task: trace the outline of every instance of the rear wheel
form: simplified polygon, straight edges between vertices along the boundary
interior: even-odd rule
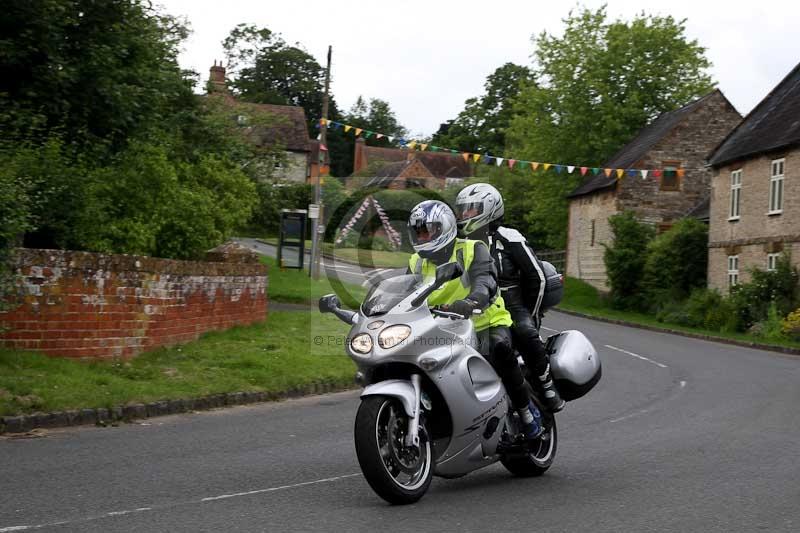
[[[419,447],[405,445],[405,438],[408,425],[408,418],[400,402],[393,398],[382,396],[370,396],[363,398],[356,417],[355,428],[355,438],[356,454],[364,476],[372,488],[380,497],[393,504],[407,504],[416,502],[425,494],[433,478],[431,447],[430,442],[424,437],[427,433],[421,425]]]
[[[545,473],[553,463],[557,449],[557,428],[555,417],[550,413],[545,411],[535,398],[534,402],[542,413],[545,430],[542,436],[533,443],[526,455],[513,455],[501,459],[502,464],[515,476],[524,477],[530,477],[539,476]]]

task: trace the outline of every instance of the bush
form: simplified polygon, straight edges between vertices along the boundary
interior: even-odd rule
[[[281,209],[307,209],[309,204],[313,203],[314,195],[313,186],[306,184],[280,184],[269,182],[261,181],[256,183],[257,203],[249,224],[255,229],[268,235],[275,235],[279,234],[280,214]]]
[[[781,330],[783,334],[791,338],[791,339],[800,341],[800,307],[787,316],[781,323]]]
[[[682,219],[667,231],[656,237],[649,243],[643,273],[642,284],[643,292],[651,308],[656,310],[668,303],[683,301],[690,295],[693,289],[702,287],[706,285],[708,229],[706,225],[694,219]]]
[[[763,320],[758,322],[752,326],[750,330],[754,336],[771,341],[776,341],[784,338],[782,330],[782,321],[774,301],[768,307],[767,317]]]
[[[640,309],[645,307],[641,286],[646,257],[645,251],[654,234],[652,227],[637,220],[632,212],[626,212],[609,217],[609,221],[613,235],[613,241],[610,246],[605,244],[604,259],[611,291],[611,300],[612,306],[622,309]]]
[[[735,310],[731,301],[718,291],[703,288],[694,290],[684,305],[686,310],[687,318],[690,325],[714,331],[727,332],[734,331],[736,327]]]
[[[792,267],[788,257],[784,255],[779,260],[774,271],[765,271],[756,269],[751,272],[752,278],[750,282],[737,285],[731,289],[731,294],[730,298],[733,304],[737,321],[737,330],[746,331],[756,323],[764,321],[768,318],[770,306],[774,303],[778,314],[782,317],[787,315],[793,310],[800,306],[800,298],[798,298],[798,280],[800,276],[796,268]]]

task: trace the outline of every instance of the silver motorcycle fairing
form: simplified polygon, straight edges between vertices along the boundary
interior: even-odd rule
[[[438,389],[447,405],[453,427],[450,439],[436,463],[436,475],[451,477],[462,475],[498,460],[496,452],[499,441],[506,427],[509,404],[502,382],[492,367],[477,351],[477,341],[472,321],[433,317],[426,304],[414,308],[408,304],[413,294],[386,313],[375,317],[359,315],[349,334],[351,339],[360,334],[371,335],[373,347],[369,354],[359,354],[347,346],[347,353],[368,376],[375,367],[395,363],[410,364],[426,375]],[[388,380],[369,385],[362,395],[384,394],[398,399],[409,417],[413,417],[415,407],[408,406],[413,401],[414,390],[410,380]],[[381,347],[378,340],[381,331],[389,327],[402,324],[411,327],[411,336],[396,346],[388,349]],[[379,320],[385,323],[378,328],[370,330],[369,325]],[[427,371],[423,369],[422,360],[436,364]],[[486,427],[494,417],[494,431],[487,432]]]

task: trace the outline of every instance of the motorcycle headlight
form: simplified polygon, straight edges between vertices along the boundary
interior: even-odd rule
[[[379,345],[384,349],[390,349],[407,339],[411,333],[411,328],[406,325],[396,325],[385,328],[379,335],[378,340]]]
[[[351,349],[355,352],[361,354],[368,354],[372,350],[373,344],[372,339],[369,334],[363,333],[357,335],[350,341]]]

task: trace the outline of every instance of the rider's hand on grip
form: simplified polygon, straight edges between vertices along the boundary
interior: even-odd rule
[[[463,300],[458,300],[449,305],[447,311],[458,314],[462,316],[467,319],[472,317],[473,313],[476,308],[476,303],[470,300],[466,299],[461,299]]]

